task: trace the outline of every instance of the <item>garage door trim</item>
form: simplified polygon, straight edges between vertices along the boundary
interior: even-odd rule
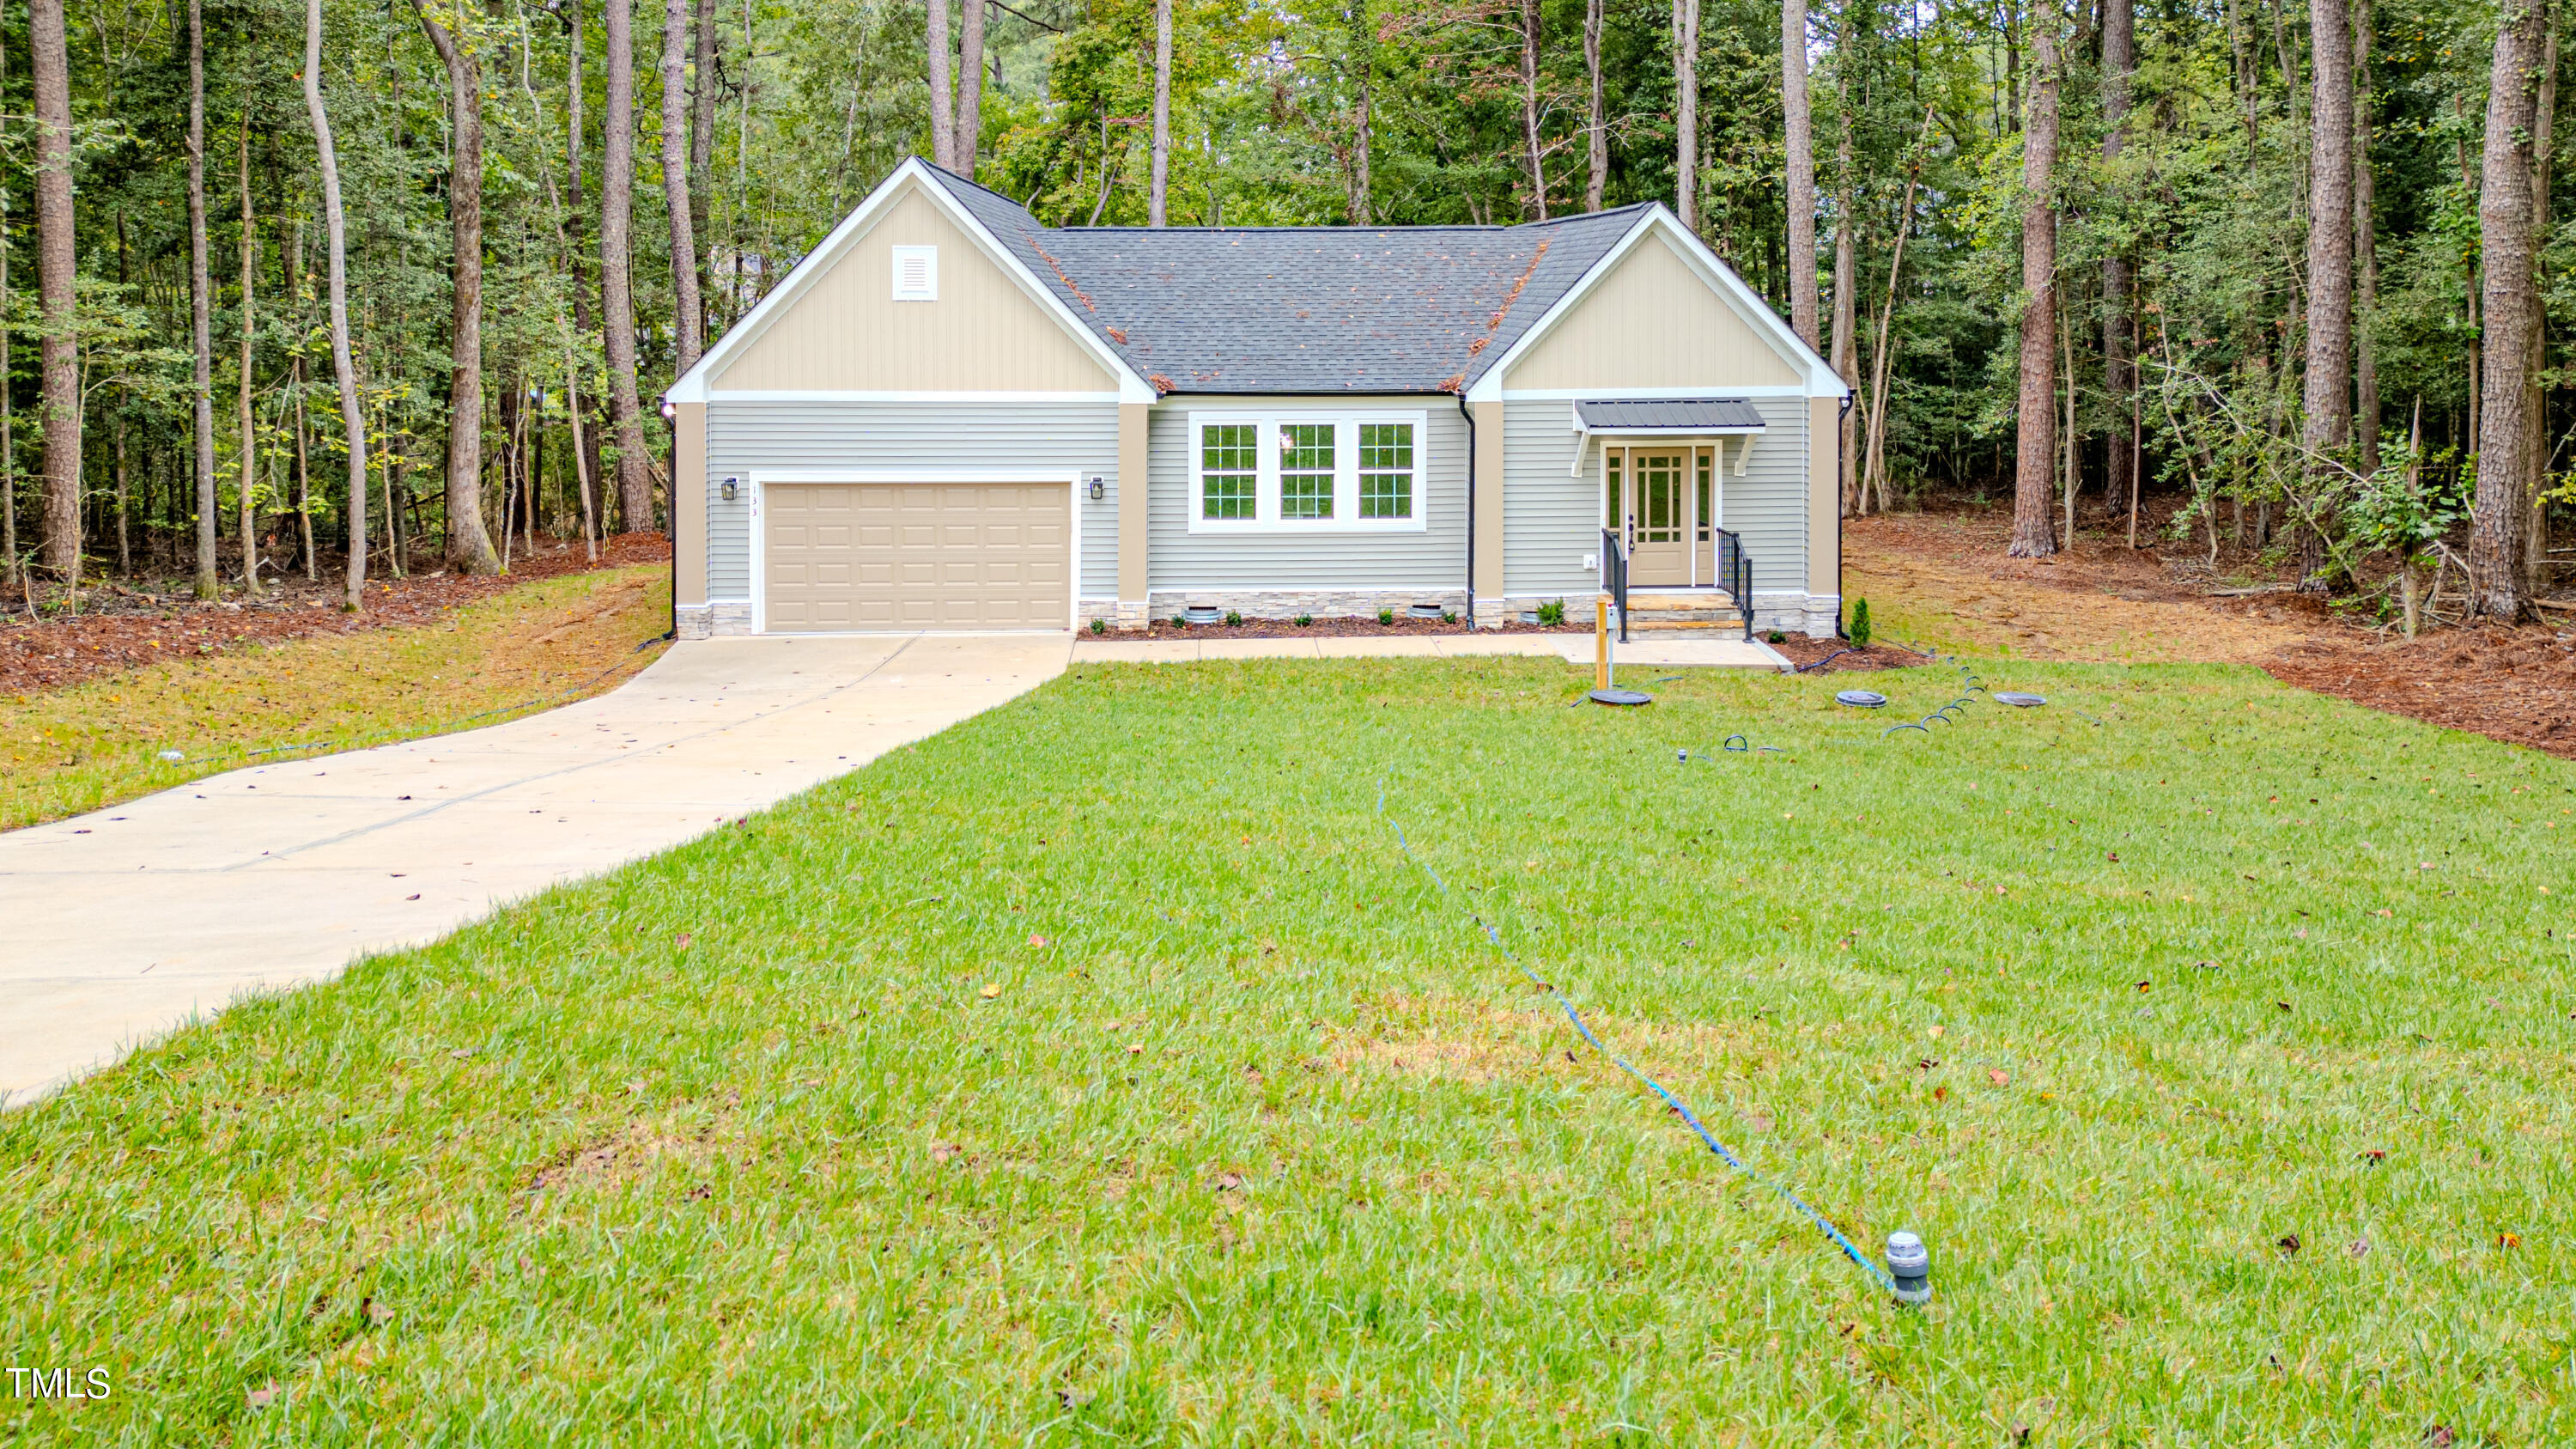
[[[997,631],[989,632],[1070,633],[1079,622],[1082,535],[1080,505],[1085,477],[1079,470],[1019,469],[920,469],[754,470],[747,475],[749,522],[752,633],[769,633],[765,486],[773,484],[1004,484],[1066,486],[1068,535],[1067,625],[1065,629]],[[913,633],[918,630],[885,630],[872,632]]]

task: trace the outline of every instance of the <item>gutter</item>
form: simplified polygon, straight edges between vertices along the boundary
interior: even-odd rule
[[[1477,626],[1473,612],[1477,530],[1476,421],[1462,390],[1453,395],[1467,430],[1466,505],[1466,536],[1465,557],[1467,594],[1465,614],[1468,632],[1476,632]]]
[[[1847,387],[1838,410],[1837,427],[1837,604],[1835,637],[1849,642],[1845,626],[1844,543],[1843,539],[1845,504],[1839,493],[1840,486],[1846,464],[1847,430],[1842,424],[1851,415],[1857,392]]]

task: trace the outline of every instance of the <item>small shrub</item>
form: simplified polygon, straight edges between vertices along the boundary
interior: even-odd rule
[[[1455,624],[1457,617],[1456,613],[1452,611],[1444,610],[1441,616],[1443,624]]]
[[[1189,626],[1187,619],[1181,615],[1174,615],[1169,622],[1173,627],[1186,630]]]
[[[1311,614],[1302,613],[1294,617],[1294,624],[1301,628],[1310,626],[1312,622]]]
[[[1383,626],[1391,626],[1394,621],[1394,615],[1391,608],[1381,608],[1377,615],[1377,621]]]
[[[1786,636],[1783,632],[1776,630],[1768,631],[1767,638],[1768,642],[1775,644],[1786,642]]]
[[[1239,626],[1244,622],[1240,613],[1236,611],[1229,611],[1225,616],[1225,622],[1229,627]]]
[[[1559,627],[1565,622],[1566,604],[1562,598],[1540,604],[1537,613],[1538,623],[1544,627]]]
[[[1866,649],[1870,645],[1873,635],[1873,628],[1868,604],[1865,599],[1855,599],[1845,631],[1852,647]]]

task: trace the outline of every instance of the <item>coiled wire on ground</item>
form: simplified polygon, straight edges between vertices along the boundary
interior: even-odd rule
[[[1496,927],[1471,910],[1466,913],[1496,951],[1540,991],[1549,995],[1584,1041],[1625,1074],[1648,1088],[1682,1119],[1713,1154],[1743,1176],[1777,1194],[1819,1228],[1842,1252],[1891,1293],[1896,1290],[1895,1279],[1827,1218],[1786,1185],[1754,1169],[1716,1137],[1677,1096],[1610,1048],[1596,1035],[1564,992],[1532,971],[1504,943]],[[1431,880],[1445,899],[1451,894],[1444,879],[1413,851],[1400,823],[1386,813],[1386,787],[1382,779],[1378,794],[1378,816],[1390,826],[1407,860]]]

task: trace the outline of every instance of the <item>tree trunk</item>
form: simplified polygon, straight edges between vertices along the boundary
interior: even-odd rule
[[[2024,127],[2023,208],[2023,288],[2026,298],[2020,322],[2015,517],[2008,555],[2019,557],[2046,557],[2058,551],[2050,511],[2056,467],[2054,395],[2056,222],[2053,189],[2053,170],[2058,140],[2059,63],[2053,14],[2040,14],[2032,25],[2034,72],[2027,87],[2029,102]]]
[[[1676,74],[1676,172],[1677,216],[1685,228],[1696,234],[1699,228],[1698,195],[1699,80],[1697,64],[1701,25],[1701,0],[1673,0],[1674,53]]]
[[[586,24],[580,0],[568,0],[565,13],[569,35],[566,164],[567,173],[566,224],[570,246],[567,265],[575,330],[585,337],[593,332],[592,284],[586,268],[584,241],[584,135],[586,119],[585,80]],[[596,418],[575,408],[570,413],[577,446],[593,479],[601,476],[599,434]],[[388,524],[399,533],[397,518]]]
[[[1866,513],[1871,489],[1875,486],[1877,507],[1883,513],[1890,505],[1885,459],[1885,425],[1893,345],[1892,320],[1906,244],[1911,229],[1922,161],[1936,113],[1929,105],[1909,160],[1907,187],[1901,204],[1873,353],[1874,376],[1869,391],[1870,414],[1865,429],[1866,445],[1860,488]]]
[[[1838,54],[1836,67],[1839,125],[1835,203],[1830,363],[1847,388],[1855,386],[1859,375],[1856,354],[1856,289],[1854,243],[1855,200],[1852,167],[1852,118],[1848,98],[1848,54]],[[1859,510],[1855,487],[1860,459],[1855,444],[1859,410],[1847,407],[1840,412],[1838,439],[1839,492],[1844,516]]]
[[[661,165],[671,237],[670,254],[674,288],[675,378],[694,367],[704,344],[688,167],[689,118],[686,73],[691,48],[690,31],[691,0],[666,0],[661,69]]]
[[[1154,0],[1155,39],[1150,174],[1148,204],[1148,226],[1159,228],[1167,225],[1167,196],[1171,142],[1170,109],[1172,66],[1172,0]],[[966,0],[971,12],[979,11],[983,0]]]
[[[2375,25],[2372,0],[2355,0],[2352,21],[2354,54],[2353,140],[2352,145],[2353,247],[2356,268],[2353,331],[2356,395],[2355,430],[2362,472],[2375,473],[2380,465],[2381,406],[2371,328],[2376,305],[2377,275],[2375,252],[2375,185],[2371,156],[2373,89],[2370,64]]]
[[[1601,47],[1605,0],[1587,0],[1583,36],[1583,45],[1588,77],[1586,212],[1599,212],[1604,206],[1608,165],[1608,150],[1604,104],[1602,55]]]
[[[2132,0],[2101,0],[2102,81],[2105,128],[2101,154],[2115,173],[2123,151],[2135,56]],[[2101,266],[2103,379],[2106,396],[2116,405],[2124,401],[2135,407],[2135,318],[2132,312],[2128,256],[2116,252],[2104,258]],[[2106,499],[2114,505],[2133,491],[2133,457],[2114,439],[2107,449]]]
[[[2533,414],[2529,371],[2540,321],[2534,271],[2533,135],[2543,36],[2543,0],[2506,0],[2495,41],[2479,203],[2486,328],[2480,448],[2469,557],[2468,611],[2504,622],[2516,622],[2531,611],[2525,593],[2524,518],[2532,452],[2540,445],[2538,420]]]
[[[1372,225],[1373,86],[1376,39],[1370,17],[1368,0],[1349,0],[1351,65],[1356,95],[1355,129],[1348,209],[1352,226]]]
[[[949,0],[927,0],[926,39],[933,154],[934,163],[944,169],[957,171],[952,90]]]
[[[714,0],[696,0],[694,76],[689,155],[691,234],[697,242],[698,290],[701,301],[701,342],[713,325],[713,268],[709,243],[708,196],[711,183],[712,142],[715,131],[720,68],[719,27],[714,16]]]
[[[2346,0],[2311,0],[2312,122],[2308,254],[2308,323],[2303,405],[2303,444],[2313,454],[2341,448],[2349,442],[2351,427],[2351,346],[2353,299],[2353,170],[2354,94],[2351,20]],[[2309,472],[2322,479],[2324,468],[2312,460]]]
[[[2522,542],[2527,596],[2536,597],[2546,592],[2548,569],[2546,488],[2553,449],[2546,404],[2547,318],[2545,305],[2535,303],[2529,378],[2533,439],[2526,488],[2527,505]],[[2543,6],[2541,21],[2544,31],[2533,135],[2534,298],[2547,296],[2547,283],[2542,271],[2548,259],[2547,242],[2552,233],[2551,192],[2558,39],[2553,8]]]
[[[495,574],[499,565],[481,515],[483,388],[481,353],[482,289],[482,195],[483,147],[480,66],[475,54],[429,16],[426,0],[414,0],[424,27],[447,70],[450,83],[451,149],[448,204],[452,238],[451,386],[448,404],[445,499],[446,564],[463,574]]]
[[[963,0],[957,92],[957,115],[951,132],[956,162],[954,170],[971,181],[975,177],[979,157],[986,0]]]
[[[35,114],[38,125],[35,185],[37,207],[43,416],[46,467],[44,544],[46,565],[59,579],[76,588],[82,549],[80,494],[82,403],[79,385],[75,311],[76,261],[72,167],[70,86],[63,0],[31,0],[29,15]]]
[[[1539,125],[1539,49],[1541,41],[1542,15],[1539,0],[1520,0],[1521,39],[1520,72],[1522,140],[1530,187],[1529,211],[1535,219],[1546,220],[1549,216],[1547,190]]]
[[[331,348],[348,464],[346,528],[346,571],[343,608],[352,613],[362,611],[367,552],[367,443],[351,344],[346,292],[346,226],[335,145],[320,84],[322,57],[322,0],[307,0],[303,85],[308,115],[316,140],[325,219],[328,312]]]
[[[1805,0],[1783,0],[1781,34],[1785,149],[1788,288],[1793,329],[1812,349],[1820,342],[1815,223],[1815,193],[1811,113],[1807,93],[1807,25]]]
[[[192,374],[196,524],[195,597],[212,601],[221,595],[217,562],[217,508],[214,435],[211,399],[211,283],[205,181],[204,48],[202,0],[189,0],[190,88],[188,146],[188,185],[193,342]]]
[[[262,592],[257,532],[257,442],[253,404],[253,373],[255,330],[255,282],[257,267],[257,241],[249,167],[250,104],[246,95],[238,151],[238,196],[240,209],[239,280],[240,319],[237,403],[238,448],[237,519],[245,597],[257,598]]]
[[[637,374],[637,350],[631,289],[630,238],[634,165],[634,80],[631,0],[605,0],[604,29],[608,70],[603,142],[601,244],[604,349],[609,370],[612,422],[618,455],[616,468],[621,532],[645,532],[653,526],[652,477],[640,416]]]

